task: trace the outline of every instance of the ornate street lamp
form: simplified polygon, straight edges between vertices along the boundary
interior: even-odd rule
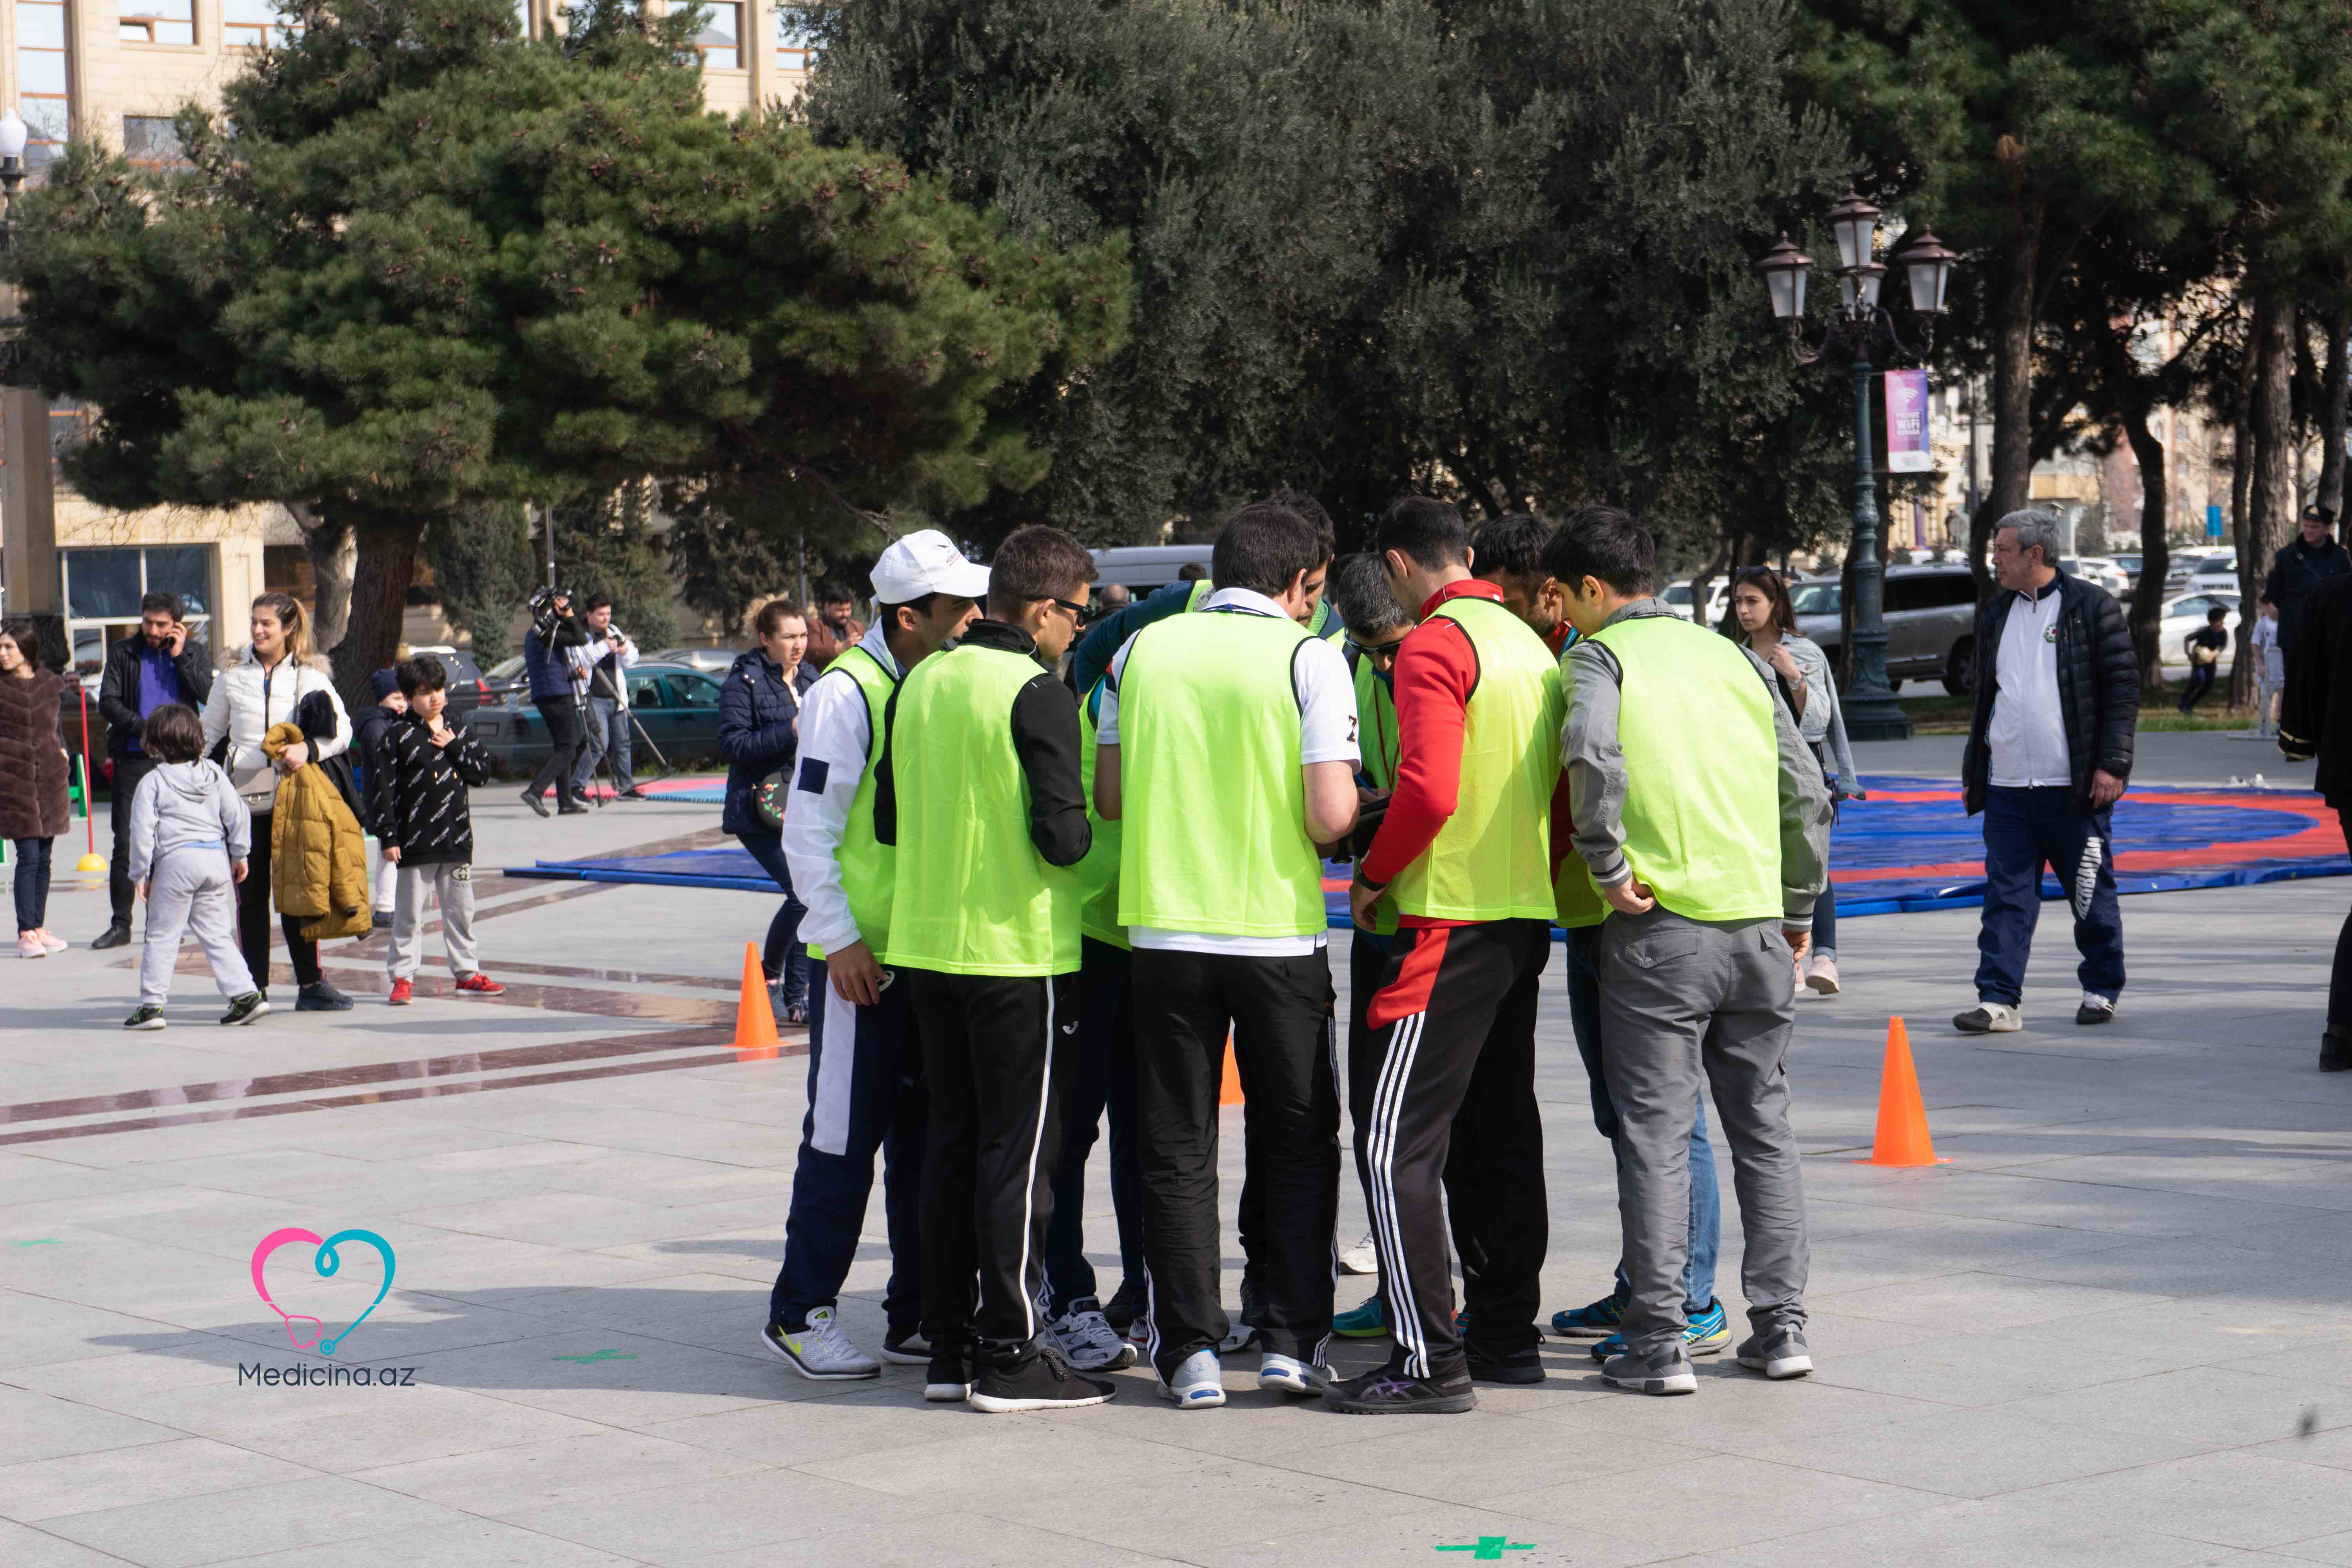
[[[23,156],[28,139],[27,126],[13,108],[0,116],[0,252],[12,247],[16,226],[15,207],[26,174]],[[18,386],[17,375],[23,362],[23,341],[13,335],[0,341],[0,386]],[[0,319],[0,330],[13,332],[23,329],[23,316],[13,313]]]
[[[1755,265],[1763,277],[1773,314],[1782,324],[1790,353],[1799,363],[1813,363],[1835,348],[1852,355],[1856,474],[1850,552],[1853,598],[1853,676],[1842,701],[1849,733],[1860,739],[1907,739],[1913,729],[1886,680],[1886,634],[1883,615],[1883,566],[1877,552],[1878,513],[1873,475],[1874,461],[1869,415],[1869,384],[1873,354],[1916,362],[1931,350],[1934,318],[1945,313],[1949,277],[1958,258],[1923,229],[1892,258],[1906,274],[1912,313],[1922,320],[1916,348],[1901,338],[1894,319],[1878,302],[1888,267],[1875,260],[1878,209],[1851,186],[1827,216],[1839,250],[1840,300],[1818,345],[1804,342],[1802,325],[1810,259],[1785,235]]]

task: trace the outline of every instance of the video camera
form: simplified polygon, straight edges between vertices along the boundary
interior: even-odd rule
[[[557,597],[571,598],[570,589],[561,586],[541,586],[532,593],[527,602],[527,608],[535,621],[550,615]]]

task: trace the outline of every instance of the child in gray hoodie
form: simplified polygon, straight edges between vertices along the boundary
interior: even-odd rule
[[[139,1005],[123,1026],[152,1031],[167,1026],[163,1015],[184,930],[194,932],[230,1006],[221,1024],[245,1025],[270,1011],[236,942],[235,888],[247,875],[252,816],[220,767],[200,756],[204,734],[196,713],[181,704],[164,704],[149,714],[142,726],[142,745],[157,764],[139,784],[131,802],[130,878],[148,904]]]

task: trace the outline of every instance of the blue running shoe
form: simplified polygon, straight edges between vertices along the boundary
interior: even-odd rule
[[[1630,1298],[1613,1293],[1583,1308],[1565,1310],[1555,1313],[1550,1321],[1554,1334],[1569,1338],[1601,1338],[1613,1333],[1622,1324]]]
[[[1702,1312],[1688,1317],[1684,1336],[1685,1350],[1694,1356],[1717,1354],[1731,1343],[1731,1333],[1726,1310],[1719,1300],[1713,1300]],[[1598,1363],[1626,1352],[1622,1334],[1613,1333],[1591,1346],[1592,1358]]]
[[[1388,1332],[1381,1297],[1376,1292],[1356,1308],[1335,1315],[1331,1331],[1339,1337],[1360,1339],[1385,1337]]]

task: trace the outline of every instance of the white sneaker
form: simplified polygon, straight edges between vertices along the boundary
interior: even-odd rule
[[[1160,1395],[1184,1409],[1222,1406],[1225,1402],[1221,1364],[1213,1352],[1204,1350],[1194,1352],[1180,1363],[1172,1378],[1163,1378],[1159,1384]]]
[[[2016,1032],[2021,1029],[2021,1009],[2017,1005],[1983,1001],[1975,1009],[1954,1016],[1953,1025],[1960,1032],[1973,1034]]]
[[[1823,995],[1836,995],[1842,988],[1834,953],[1820,953],[1811,960],[1804,978],[1807,987]]]
[[[1326,1366],[1306,1362],[1278,1352],[1265,1352],[1256,1378],[1260,1389],[1308,1396],[1320,1395],[1328,1390],[1330,1381],[1329,1369]]]
[[[19,933],[16,947],[18,959],[38,959],[49,956],[50,951],[39,939],[37,933],[28,931]]]
[[[63,939],[59,938],[46,928],[41,928],[34,933],[48,952],[52,953],[67,951],[71,944]]]
[[[835,1381],[878,1378],[880,1363],[858,1351],[836,1321],[834,1309],[825,1307],[810,1310],[805,1330],[794,1333],[773,1322],[764,1326],[761,1341],[772,1352],[789,1363],[801,1375],[814,1380]]]
[[[1074,1300],[1066,1314],[1047,1324],[1047,1331],[1073,1369],[1084,1372],[1117,1370],[1132,1364],[1136,1358],[1135,1347],[1110,1327],[1095,1297]]]
[[[1360,1242],[1339,1255],[1339,1267],[1342,1272],[1352,1275],[1370,1275],[1379,1272],[1373,1236],[1368,1232]]]

